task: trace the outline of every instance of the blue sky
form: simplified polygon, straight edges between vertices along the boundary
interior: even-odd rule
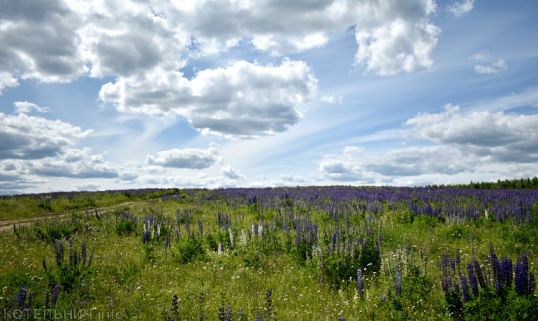
[[[534,176],[538,171],[538,23],[536,1],[432,0],[387,1],[304,0],[291,2],[278,0],[160,1],[107,1],[55,0],[4,2],[0,19],[0,194],[58,191],[158,187],[290,186],[319,184],[374,185],[409,185],[440,184]]]

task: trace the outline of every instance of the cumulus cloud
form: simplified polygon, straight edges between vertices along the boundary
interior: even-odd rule
[[[230,166],[224,166],[221,170],[223,176],[230,179],[234,180],[238,180],[246,178],[242,175],[236,170]]]
[[[489,51],[482,51],[474,53],[471,57],[471,59],[478,61],[480,61],[488,59],[490,55]]]
[[[460,17],[469,13],[474,7],[475,0],[462,0],[460,1],[456,1],[451,4],[448,8],[449,11],[453,14],[458,17]]]
[[[328,159],[322,161],[319,166],[319,170],[326,177],[332,180],[337,181],[356,181],[360,180],[362,176],[359,170],[352,163],[344,161],[337,159]]]
[[[228,0],[178,1],[125,1],[120,4],[108,1],[56,0],[33,0],[3,1],[0,16],[0,89],[16,86],[19,79],[36,79],[46,82],[68,82],[88,74],[94,77],[115,76],[126,77],[156,70],[180,70],[190,58],[222,52],[243,42],[249,43],[257,50],[275,55],[284,55],[326,45],[332,36],[355,27],[358,48],[356,62],[379,74],[387,75],[427,68],[432,64],[431,53],[437,42],[439,30],[429,19],[436,9],[435,0],[382,1],[376,0],[355,1],[339,0],[322,1],[302,0],[292,1],[270,0],[253,2]]]
[[[149,2],[127,1],[121,3],[107,2],[93,2],[70,0],[72,9],[86,20],[79,32],[83,41],[82,45],[85,49],[85,56],[89,62],[91,75],[95,77],[110,76],[128,76],[158,68],[166,70],[176,70],[184,66],[185,59],[188,55],[188,48],[192,40],[189,33],[176,28],[168,16],[163,13],[159,13],[157,8]]]
[[[411,147],[392,150],[381,154],[379,158],[373,159],[362,166],[360,166],[366,170],[385,176],[393,177],[396,176],[416,176],[426,174],[447,174],[447,175],[459,173],[468,170],[472,170],[472,164],[461,160],[466,159],[460,150],[443,146],[429,146],[427,147]]]
[[[243,179],[244,177],[243,175],[239,174],[239,172],[234,169],[230,166],[224,166],[221,170],[223,176],[228,178],[231,179]]]
[[[479,74],[493,74],[506,70],[508,66],[505,60],[501,59],[498,60],[490,64],[483,64],[475,65],[474,67],[474,71]]]
[[[104,84],[99,94],[102,101],[114,104],[121,111],[158,115],[165,114],[179,115],[187,118],[193,127],[203,132],[245,138],[266,135],[284,131],[288,127],[298,121],[300,115],[297,109],[303,104],[312,100],[317,95],[317,81],[306,64],[299,61],[284,60],[279,66],[268,65],[264,66],[243,61],[238,61],[224,68],[209,69],[201,71],[193,78],[189,80],[178,72],[153,73],[140,77],[120,78],[117,82]]]
[[[290,1],[272,0],[257,2],[222,0],[224,1],[198,1],[188,4],[184,2],[174,2],[177,22],[193,33],[203,43],[222,43],[221,47],[235,39],[248,39],[256,49],[278,55],[286,53],[306,50],[325,45],[332,35],[354,26],[356,31],[356,40],[359,48],[356,58],[358,63],[379,74],[390,75],[429,67],[432,63],[430,55],[437,42],[439,30],[428,19],[436,11],[436,2],[431,0],[389,1],[368,0],[360,1],[334,0],[330,1]]]
[[[1,71],[0,72],[0,95],[1,95],[4,89],[10,87],[15,87],[19,84],[17,80],[14,76],[9,73]]]
[[[527,162],[538,161],[538,114],[516,114],[501,112],[490,112],[486,111],[476,112],[464,112],[458,106],[448,105],[442,113],[422,113],[408,120],[405,124],[419,137],[427,139],[440,144],[452,145],[465,152],[488,157],[498,161]]]
[[[333,181],[374,182],[413,184],[421,182],[425,184],[441,180],[451,182],[452,177],[456,183],[473,179],[495,179],[502,177],[532,176],[534,171],[538,170],[538,114],[520,114],[501,111],[494,112],[486,111],[466,111],[449,103],[441,113],[421,113],[407,120],[401,130],[401,136],[414,140],[412,145],[385,150],[367,150],[355,147],[345,147],[341,153],[325,156],[320,161],[319,170],[325,178]]]
[[[0,24],[0,69],[8,73],[8,78],[33,78],[48,82],[56,82],[69,81],[77,78],[84,73],[87,69],[83,60],[80,44],[80,36],[76,33],[81,20],[60,0],[46,0],[40,1],[22,0],[20,1],[1,1]]]
[[[24,168],[24,161],[16,160],[0,160],[0,194],[12,194],[23,193],[26,189],[32,188],[44,183],[44,180],[36,177],[31,176]]]
[[[280,175],[276,183],[277,186],[295,186],[304,185],[308,183],[308,182],[303,176],[293,175]]]
[[[46,107],[42,107],[34,103],[26,101],[16,101],[15,103],[14,101],[15,111],[17,113],[23,113],[27,114],[32,112],[35,111],[41,113],[46,113],[50,111],[50,108]]]
[[[173,168],[202,169],[209,168],[220,160],[217,150],[211,147],[207,149],[188,148],[182,149],[171,149],[158,152],[153,156],[151,155],[146,158],[146,164]]]
[[[15,115],[7,115],[0,112],[0,159],[38,159],[58,155],[66,148],[73,145],[81,139],[88,136],[91,131],[81,129],[68,123],[57,120],[51,120],[40,117],[27,115],[23,113]]]
[[[103,155],[94,153],[88,148],[78,148],[77,146],[80,140],[90,135],[91,131],[82,129],[71,124],[57,120],[51,120],[40,117],[25,114],[34,110],[43,111],[44,108],[29,102],[16,102],[15,106],[20,113],[16,115],[7,115],[0,113],[0,179],[21,182],[27,182],[17,187],[12,184],[3,186],[7,190],[11,188],[16,191],[34,186],[37,178],[42,177],[95,178],[115,178],[125,181],[136,179],[137,175],[123,169],[118,165],[105,161]]]
[[[38,176],[55,177],[86,178],[117,178],[119,175],[118,170],[109,163],[105,161],[102,155],[97,154],[93,154],[88,147],[83,149],[68,149],[59,157],[51,157],[33,161],[27,163],[28,169],[30,173]]]
[[[392,75],[402,72],[409,72],[430,67],[433,63],[431,55],[437,43],[440,29],[430,22],[429,18],[436,10],[436,2],[428,0],[418,1],[390,2],[363,2],[359,5],[360,15],[356,27],[356,40],[359,47],[355,57],[358,64],[363,65],[368,69],[382,75]]]

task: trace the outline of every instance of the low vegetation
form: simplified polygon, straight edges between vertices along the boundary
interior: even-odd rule
[[[535,293],[538,237],[538,191],[525,189],[399,188],[306,187],[302,188],[204,190],[159,191],[145,202],[115,208],[111,211],[91,211],[17,227],[0,235],[0,304],[4,319],[50,319],[67,314],[81,320],[533,320],[538,313],[538,298]]]

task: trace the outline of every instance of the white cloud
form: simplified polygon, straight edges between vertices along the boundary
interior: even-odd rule
[[[481,51],[474,53],[471,57],[471,59],[478,61],[480,61],[485,60],[489,58],[490,54],[488,51]]]
[[[338,181],[359,181],[362,177],[362,173],[355,167],[353,163],[337,159],[327,159],[320,162],[319,171],[327,178],[331,180]]]
[[[378,151],[346,146],[341,153],[324,156],[320,161],[319,170],[325,178],[333,181],[370,182],[408,185],[419,184],[429,184],[441,181],[446,182],[467,182],[472,179],[479,180],[516,177],[533,176],[538,168],[538,114],[518,114],[514,113],[481,111],[464,111],[460,107],[448,104],[443,112],[435,113],[421,113],[405,122],[400,135],[408,140],[412,140],[408,147],[401,147]]]
[[[0,16],[0,62],[0,69],[9,74],[6,78],[32,78],[47,82],[59,82],[70,81],[77,78],[87,70],[82,55],[82,49],[80,45],[80,37],[77,33],[81,20],[61,1],[49,0],[45,1],[19,0],[3,4]]]
[[[188,55],[188,47],[191,41],[190,35],[186,32],[176,28],[167,15],[158,13],[153,4],[135,1],[125,1],[120,4],[112,2],[93,2],[69,0],[71,8],[86,20],[79,32],[82,39],[82,46],[85,50],[85,56],[91,66],[90,74],[95,77],[110,76],[129,76],[157,68],[165,70],[176,70],[184,66],[184,62]]]
[[[0,175],[4,181],[9,177],[15,177],[17,181],[24,182],[18,187],[12,184],[8,186],[15,191],[32,187],[39,181],[39,177],[96,178],[116,178],[124,181],[136,179],[137,175],[121,166],[107,162],[101,154],[95,154],[88,148],[77,148],[80,141],[91,134],[91,130],[83,130],[71,124],[57,120],[51,120],[40,117],[27,115],[26,113],[36,109],[40,110],[44,108],[31,103],[27,102],[17,102],[16,107],[21,113],[14,115],[7,115],[0,113]],[[8,190],[7,184],[3,187]]]
[[[479,74],[493,74],[506,70],[508,66],[507,65],[506,61],[502,59],[500,59],[490,64],[484,65],[480,64],[474,66],[474,71]]]
[[[119,174],[117,169],[109,163],[104,161],[102,155],[92,154],[90,149],[87,148],[83,149],[68,149],[62,156],[53,158],[46,158],[26,163],[30,173],[35,175],[47,177],[59,177],[82,178],[117,178]]]
[[[23,113],[27,114],[32,112],[35,111],[41,113],[46,113],[50,111],[50,108],[46,107],[42,107],[34,103],[26,101],[16,101],[15,103],[14,101],[15,111],[17,113]]]
[[[99,94],[102,101],[114,104],[119,111],[159,115],[179,115],[187,118],[193,127],[207,133],[246,138],[272,134],[283,131],[298,121],[300,115],[297,109],[302,105],[312,100],[317,94],[317,81],[306,64],[299,61],[286,60],[279,65],[270,65],[264,66],[243,61],[236,62],[224,68],[201,70],[191,81],[178,72],[164,72],[148,74],[142,77],[119,78],[117,82],[104,84]]]
[[[195,36],[202,45],[220,43],[222,48],[226,42],[235,39],[249,39],[255,48],[276,55],[306,50],[322,46],[328,42],[331,35],[341,32],[355,25],[359,50],[356,57],[358,63],[379,74],[390,75],[404,71],[409,72],[431,66],[432,62],[430,55],[437,42],[438,28],[429,22],[429,17],[436,11],[436,2],[431,0],[387,1],[370,0],[360,1],[334,0],[330,1],[292,1],[270,0],[258,2],[222,0],[224,1],[197,1],[188,6],[182,1],[174,1],[177,12],[176,21]]]
[[[51,120],[35,116],[29,116],[25,114],[7,115],[0,113],[0,159],[38,159],[58,155],[67,148],[74,145],[81,139],[88,136],[91,132],[58,120]]]
[[[460,17],[469,13],[474,7],[475,0],[461,0],[453,3],[448,7],[449,11],[453,14],[458,17]]]
[[[12,74],[6,72],[0,71],[0,95],[1,95],[4,89],[10,87],[15,87],[19,84],[16,78],[11,75]]]
[[[242,175],[236,170],[230,166],[224,166],[221,170],[223,176],[230,179],[234,180],[238,180],[246,178]]]
[[[78,191],[97,191],[101,189],[99,185],[95,184],[87,184],[83,185],[78,185],[77,188]]]
[[[436,46],[440,29],[425,20],[417,21],[401,19],[397,19],[386,24],[370,29],[361,29],[358,27],[356,34],[356,40],[358,44],[358,50],[355,57],[358,64],[363,65],[369,70],[373,71],[381,75],[394,75],[403,72],[412,72],[417,70],[430,68],[433,63],[431,56],[433,50]]]
[[[155,156],[148,156],[146,160],[146,164],[174,168],[199,169],[209,168],[220,160],[217,150],[211,147],[207,149],[186,148],[184,149],[176,149],[178,148],[158,152]]]
[[[185,1],[124,1],[120,4],[112,1],[46,0],[41,1],[21,0],[4,4],[0,17],[0,90],[17,85],[19,79],[35,79],[45,82],[68,82],[88,74],[94,77],[113,76],[128,77],[142,73],[166,70],[172,71],[181,69],[190,58],[216,54],[246,41],[258,50],[275,55],[284,55],[327,45],[332,36],[355,27],[359,49],[356,56],[357,63],[376,73],[387,75],[427,68],[432,65],[431,52],[436,45],[439,29],[428,20],[437,8],[434,0],[383,1],[375,0],[354,1],[340,0],[319,1],[305,0],[288,1],[276,0],[257,1],[211,0],[195,1],[186,6]]]
[[[418,137],[425,138],[437,143],[452,145],[465,152],[487,157],[497,161],[512,162],[529,162],[538,161],[538,114],[527,115],[523,114],[513,114],[501,112],[463,112],[458,106],[448,105],[442,113],[422,113],[408,120],[406,124]]]
[[[4,161],[0,161],[0,195],[7,194],[12,194],[21,193],[28,189],[44,183],[43,180],[37,179],[29,176],[24,173],[17,172],[17,169],[13,163],[7,163]]]
[[[0,175],[4,172],[17,177],[26,177],[26,180],[32,181],[41,178],[46,178],[55,177],[85,179],[90,178],[103,178],[107,179],[116,178],[122,181],[132,181],[138,177],[135,173],[128,168],[111,163],[105,160],[102,154],[94,154],[90,148],[68,148],[63,150],[57,155],[36,159],[14,160],[2,161],[0,164]]]

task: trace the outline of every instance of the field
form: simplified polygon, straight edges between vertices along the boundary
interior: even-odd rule
[[[0,306],[3,320],[265,320],[537,320],[538,298],[535,292],[535,274],[538,258],[538,190],[510,189],[347,187],[302,187],[298,188],[198,190],[155,190],[136,193],[98,193],[16,196],[0,198],[0,220],[32,219],[50,213],[48,219],[18,225],[0,233]]]

